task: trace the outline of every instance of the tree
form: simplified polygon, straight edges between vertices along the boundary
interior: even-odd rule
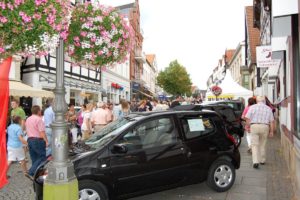
[[[169,65],[164,71],[160,71],[160,72],[157,78],[158,85],[163,88],[166,92],[171,94],[174,95],[185,95],[190,96],[191,94],[191,87],[192,83],[188,73],[187,72],[185,67],[180,64],[179,64],[177,60],[173,61],[169,64]]]

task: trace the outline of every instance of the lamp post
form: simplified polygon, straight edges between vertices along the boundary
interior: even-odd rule
[[[46,178],[44,186],[43,196],[45,200],[56,200],[60,199],[69,200],[73,200],[78,199],[78,182],[74,173],[74,168],[72,162],[69,160],[68,155],[69,146],[68,145],[68,128],[67,124],[65,120],[65,114],[67,110],[67,105],[65,99],[64,72],[64,43],[63,39],[60,39],[59,44],[56,51],[56,86],[54,90],[55,98],[53,107],[55,114],[55,119],[51,126],[52,128],[52,152],[53,160],[49,162],[48,169],[48,175]]]

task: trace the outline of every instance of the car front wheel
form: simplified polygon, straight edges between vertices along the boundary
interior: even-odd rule
[[[225,159],[218,159],[212,164],[209,170],[207,179],[207,183],[209,187],[218,192],[222,192],[226,191],[231,188],[235,180],[235,169],[232,163],[229,161]]]
[[[81,180],[83,181],[79,181],[79,200],[108,200],[107,190],[106,189],[104,185],[98,182],[97,182],[90,180]]]

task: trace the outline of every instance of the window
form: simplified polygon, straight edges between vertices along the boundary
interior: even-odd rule
[[[214,130],[214,126],[212,122],[209,118],[202,118],[202,116],[198,117],[190,117],[182,119],[182,122],[185,136],[187,139],[191,139],[207,135],[213,132]]]
[[[177,142],[176,131],[175,126],[172,119],[170,118],[159,118],[161,119],[156,119],[148,121],[145,122],[137,126],[129,131],[120,139],[119,143],[122,143],[127,145],[129,149],[145,149],[160,146],[176,143]]]

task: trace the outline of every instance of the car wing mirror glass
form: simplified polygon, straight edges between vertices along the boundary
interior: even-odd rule
[[[113,153],[124,153],[122,154],[127,153],[128,149],[126,145],[124,144],[114,144],[112,150]]]

